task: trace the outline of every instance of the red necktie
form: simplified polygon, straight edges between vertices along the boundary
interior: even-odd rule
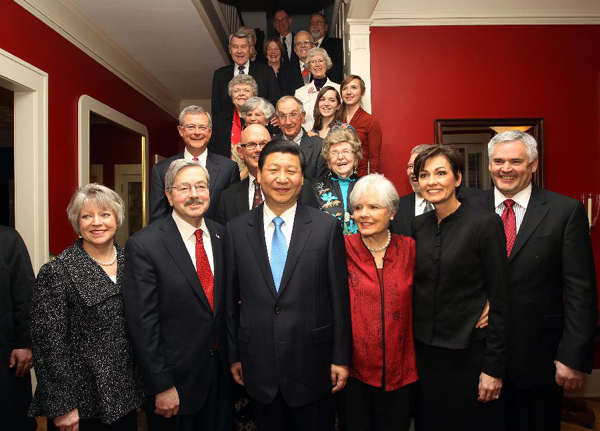
[[[502,218],[504,225],[507,243],[507,255],[509,257],[514,244],[516,236],[516,217],[514,212],[512,208],[515,203],[512,199],[508,199],[504,201],[506,207],[502,214],[501,218]]]
[[[262,203],[262,197],[260,185],[257,181],[258,180],[254,179],[253,182],[255,188],[253,200],[252,209],[256,208],[258,206]]]
[[[204,247],[201,229],[197,229],[194,233],[196,237],[196,246],[195,250],[196,258],[196,264],[197,274],[211,308],[214,309],[213,300],[214,302],[214,280],[213,276],[206,252]]]

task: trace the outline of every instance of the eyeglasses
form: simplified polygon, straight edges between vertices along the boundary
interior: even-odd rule
[[[406,166],[406,170],[413,169],[414,167],[414,165],[412,164],[407,164]]]
[[[314,45],[314,43],[309,41],[305,41],[301,42],[297,42],[296,41],[295,46],[310,46]]]
[[[278,18],[274,19],[274,22],[276,23],[285,22],[286,22],[290,19],[287,17],[281,17],[283,18]]]
[[[324,26],[327,24],[325,22],[317,21],[309,21],[309,25]]]
[[[253,94],[253,90],[250,88],[244,88],[234,87],[232,91],[232,94],[237,94],[242,93],[249,94]]]
[[[324,59],[314,59],[316,60],[311,60],[310,63],[311,64],[313,65],[322,64],[326,62]]]
[[[202,131],[200,132],[205,132],[209,130],[209,128],[208,126],[200,125],[190,125],[192,124],[183,126],[186,130],[193,133],[194,132],[197,130]]]
[[[238,144],[248,150],[254,150],[258,147],[263,148],[270,142],[264,141],[259,143],[254,143]]]
[[[352,153],[352,151],[348,149],[345,149],[340,151],[338,150],[333,150],[329,152],[329,156],[332,158],[338,158],[340,155],[344,157],[344,158],[348,158]]]
[[[238,49],[246,49],[250,46],[248,44],[244,44],[238,45],[239,44],[237,44],[230,45],[230,47],[235,50]]]
[[[199,182],[201,183],[196,183],[195,185],[191,185],[186,183],[178,185],[173,187],[174,188],[180,193],[185,194],[190,194],[193,188],[197,193],[200,193],[208,190],[207,184],[203,182]]]
[[[280,121],[284,121],[287,119],[291,120],[293,121],[298,119],[298,118],[302,115],[296,112],[293,112],[289,114],[278,113],[276,116]]]

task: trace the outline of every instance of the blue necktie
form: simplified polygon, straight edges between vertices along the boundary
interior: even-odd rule
[[[245,74],[244,72],[245,66],[239,66],[238,68],[240,76],[241,75]]]
[[[275,227],[272,240],[271,255],[271,266],[274,283],[277,293],[279,290],[287,256],[287,245],[285,237],[281,229],[281,226],[284,221],[281,217],[276,217],[272,220]]]

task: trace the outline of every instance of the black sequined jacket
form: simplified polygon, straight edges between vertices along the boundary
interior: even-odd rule
[[[101,267],[84,251],[80,238],[54,260],[42,266],[38,275],[33,295],[31,315],[31,328],[34,368],[38,383],[29,414],[35,416],[58,417],[77,407],[80,418],[97,418],[109,425],[142,404],[143,400],[141,381],[126,332],[121,291],[121,281],[124,262],[124,252],[116,243],[118,258],[117,283],[113,283]]]

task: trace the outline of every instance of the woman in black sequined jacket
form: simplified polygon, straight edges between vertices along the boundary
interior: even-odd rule
[[[121,279],[124,263],[124,251],[114,240],[114,236],[123,219],[123,201],[114,191],[96,184],[90,184],[81,188],[73,195],[67,211],[74,229],[81,237],[54,260],[42,266],[38,275],[32,301],[32,321],[33,361],[38,383],[30,411],[31,416],[48,416],[48,429],[74,429],[78,425],[84,429],[86,423],[98,429],[136,431],[135,409],[144,402],[141,382],[126,331],[121,292]]]

